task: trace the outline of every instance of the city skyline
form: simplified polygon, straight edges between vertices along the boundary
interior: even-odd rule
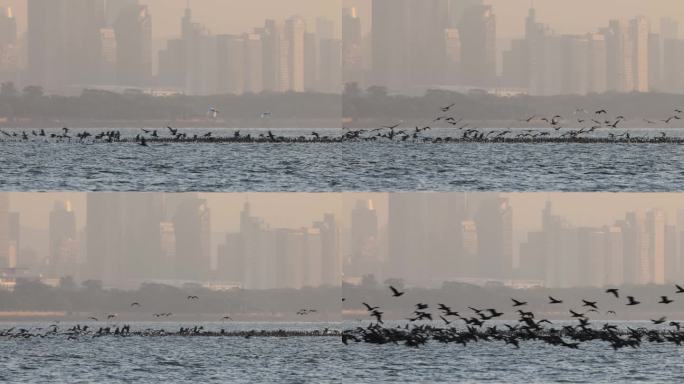
[[[276,7],[291,12],[274,19],[268,18],[269,12],[263,12],[262,17],[249,26],[231,33],[213,31],[210,26],[198,21],[191,2],[187,2],[183,11],[173,23],[178,27],[177,32],[162,38],[155,35],[155,24],[171,25],[170,18],[155,18],[155,10],[166,11],[169,3],[142,2],[137,0],[83,0],[79,2],[28,0],[25,7],[26,27],[24,32],[12,7],[0,7],[5,16],[0,18],[0,80],[4,83],[13,83],[21,89],[27,86],[39,86],[46,94],[77,95],[87,88],[117,92],[132,90],[160,96],[183,94],[192,95],[207,95],[273,92],[307,92],[340,93],[342,83],[340,25],[338,17],[328,18],[322,13],[306,13],[310,19],[296,13],[297,7]],[[206,10],[208,3],[199,8]]]
[[[3,266],[27,268],[51,277],[70,275],[103,280],[122,287],[144,280],[214,281],[257,289],[329,284],[342,276],[351,283],[370,273],[380,278],[404,278],[408,284],[432,286],[451,280],[480,281],[532,281],[552,287],[584,284],[567,265],[558,267],[549,258],[562,249],[564,262],[589,262],[607,257],[596,244],[610,238],[623,245],[610,262],[625,266],[625,271],[615,276],[597,276],[584,283],[662,283],[677,280],[684,262],[679,255],[684,248],[684,207],[679,195],[621,194],[537,194],[457,193],[343,194],[124,194],[100,193],[12,194],[0,194],[0,216],[6,227],[0,228]],[[627,271],[627,266],[639,259],[660,261],[659,267],[650,267],[641,274]],[[636,230],[643,242],[628,247],[626,232]],[[631,257],[631,250],[652,248],[658,238],[660,250]],[[273,268],[285,261],[279,269],[289,271],[278,281]],[[565,281],[553,276],[554,268],[562,268]],[[661,224],[655,236],[654,219]]]
[[[119,92],[133,89],[158,96],[181,94],[192,95],[249,94],[265,92],[302,92],[341,93],[344,84],[355,83],[363,87],[384,86],[391,92],[420,94],[430,89],[445,89],[465,92],[476,89],[502,96],[526,94],[541,96],[614,92],[684,92],[684,77],[678,69],[684,61],[684,44],[678,27],[683,22],[662,4],[647,9],[630,1],[613,14],[600,5],[591,6],[594,24],[580,23],[573,29],[553,17],[545,0],[531,6],[524,15],[520,15],[521,5],[511,8],[512,2],[473,0],[344,0],[333,14],[334,5],[311,7],[305,13],[298,12],[308,0],[262,13],[261,18],[241,17],[240,28],[216,28],[216,16],[208,17],[206,9],[215,7],[211,0],[184,2],[82,0],[77,2],[27,0],[0,4],[20,8],[5,8],[0,23],[0,81],[16,83],[21,88],[31,85],[41,86],[47,93],[79,95],[85,88]],[[172,32],[160,35],[156,25],[175,25]],[[226,11],[225,24],[233,24],[231,15]],[[223,3],[219,9],[229,9],[236,5]],[[517,25],[513,35],[510,26]]]
[[[520,17],[518,23],[524,30],[514,38],[503,39],[500,29],[502,17],[511,22],[511,12],[499,13],[506,6],[481,0],[369,0],[361,5],[349,0],[343,14],[343,66],[345,84],[355,83],[363,88],[378,86],[390,93],[420,95],[431,89],[440,89],[461,92],[479,91],[501,96],[533,95],[537,96],[601,94],[608,92],[655,92],[684,93],[684,77],[679,69],[684,61],[684,43],[679,32],[679,21],[663,13],[657,22],[637,12],[626,17],[608,12],[605,23],[571,33],[557,31],[532,3],[525,16]],[[593,7],[592,12],[601,12],[600,7]]]
[[[318,17],[325,17],[339,22],[341,0],[328,0],[324,2],[313,0],[291,0],[287,2],[268,0],[257,0],[247,3],[236,0],[191,0],[189,4],[195,13],[198,22],[207,26],[214,34],[240,34],[258,25],[262,24],[264,19],[283,19],[296,14],[300,14],[308,20],[313,22]],[[140,4],[149,6],[152,11],[161,22],[155,23],[152,31],[153,40],[163,40],[181,36],[181,28],[177,21],[181,19],[188,4],[188,0],[139,0]],[[0,6],[9,6],[13,8],[17,22],[19,34],[25,33],[27,28],[27,0],[1,0]],[[232,17],[237,14],[235,8],[240,8],[239,17]],[[117,0],[124,4],[127,0]],[[339,25],[336,32],[339,34]]]
[[[497,18],[497,29],[500,33],[500,38],[509,41],[523,37],[525,33],[525,25],[518,22],[527,16],[529,8],[533,6],[537,11],[541,20],[552,27],[560,34],[582,34],[599,28],[608,24],[611,19],[629,19],[641,14],[657,24],[661,18],[672,18],[684,25],[684,4],[677,3],[667,0],[657,0],[646,2],[639,0],[581,0],[568,3],[551,0],[536,0],[532,2],[528,0],[481,0],[484,4],[493,6],[503,17]],[[356,7],[360,15],[365,15],[361,18],[363,34],[371,32],[372,0],[342,0],[342,7]],[[454,0],[464,4],[473,2],[469,0]]]

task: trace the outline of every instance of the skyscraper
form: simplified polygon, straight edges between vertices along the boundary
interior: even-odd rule
[[[587,36],[588,44],[587,51],[587,60],[588,64],[587,73],[587,92],[594,93],[604,93],[607,88],[607,52],[605,36],[603,34],[593,33]]]
[[[362,84],[364,79],[363,72],[363,40],[361,20],[355,7],[343,8],[342,23],[342,55],[343,83],[354,83]]]
[[[263,51],[263,86],[265,91],[276,92],[284,92],[288,90],[290,85],[289,55],[290,51],[289,45],[289,41],[286,37],[285,28],[282,23],[274,20],[266,20],[264,29],[260,31]]]
[[[49,92],[58,92],[64,89],[66,79],[67,57],[64,48],[67,36],[65,22],[68,11],[68,4],[66,0],[28,0],[27,5],[28,26],[27,24],[28,64],[27,73],[32,85],[41,86]]]
[[[320,239],[320,266],[321,275],[320,282],[322,285],[337,286],[341,285],[342,268],[339,250],[339,232],[336,220],[334,214],[325,214],[322,221],[314,223],[313,227],[319,231]]]
[[[245,49],[246,45],[243,36],[222,35],[217,37],[217,46],[218,52],[217,57],[218,61],[218,65],[215,72],[217,76],[217,86],[213,94],[242,94],[245,89],[245,73],[248,69],[245,65],[246,61],[245,56]],[[205,91],[203,94],[210,94]]]
[[[126,277],[130,279],[140,279],[159,278],[163,277],[159,272],[159,267],[162,263],[160,223],[164,220],[163,197],[159,194],[129,193],[122,196],[122,212],[124,225],[122,234],[123,268]]]
[[[423,253],[425,248],[425,234],[427,227],[423,206],[423,198],[419,195],[398,193],[389,195],[388,214],[388,277],[405,279],[409,283],[413,284],[429,280],[430,275],[424,273],[425,264],[416,258]]]
[[[461,33],[462,59],[462,71],[463,75],[462,80],[466,85],[481,86],[491,86],[495,84],[497,63],[496,58],[496,20],[492,6],[476,5],[468,8],[465,12],[460,29]]]
[[[9,262],[9,193],[0,193],[0,267],[3,268],[8,266]]]
[[[102,280],[104,284],[117,286],[123,283],[125,279],[124,271],[125,261],[123,257],[123,216],[122,195],[115,193],[88,193],[86,199],[87,209],[86,218],[86,271],[84,278]]]
[[[210,248],[211,242],[210,211],[206,200],[191,196],[186,196],[178,207],[173,218],[176,242],[175,257],[175,276],[180,279],[195,280],[200,280],[207,274],[211,267],[211,253]]]
[[[642,283],[665,284],[665,241],[666,215],[662,210],[656,209],[648,212],[646,216],[646,220],[648,240],[648,251],[646,260],[642,260],[642,273],[649,275],[642,277]]]
[[[288,43],[288,54],[289,86],[287,90],[297,92],[305,92],[305,74],[306,52],[305,48],[306,22],[301,16],[293,16],[286,21],[285,31]]]
[[[609,27],[605,32],[607,51],[607,70],[608,75],[607,86],[608,90],[620,92],[628,92],[634,90],[634,82],[635,76],[633,71],[634,59],[633,51],[636,45],[632,43],[629,25],[625,22],[620,20],[611,20]]]
[[[403,27],[408,29],[408,37],[403,48],[407,51],[409,84],[420,89],[425,89],[431,86],[443,84],[446,68],[447,52],[443,43],[445,31],[448,27],[447,1],[443,0],[408,0],[409,12],[408,24]]]
[[[308,92],[312,92],[320,90],[321,80],[322,80],[320,72],[321,68],[321,62],[322,48],[321,44],[323,40],[318,40],[316,33],[304,33],[304,50],[303,73],[303,78],[304,90]]]
[[[633,90],[640,92],[648,92],[650,83],[649,80],[649,24],[644,16],[640,16],[630,21],[630,36],[632,47],[632,62]]]
[[[449,27],[450,28],[458,27],[463,20],[464,15],[469,8],[474,6],[483,5],[483,0],[447,0],[448,11],[447,11]]]
[[[263,79],[263,59],[263,46],[262,35],[255,33],[251,33],[243,35],[244,46],[244,50],[243,54],[244,58],[244,91],[250,93],[258,93],[262,92],[264,88]]]
[[[122,7],[114,25],[117,43],[117,81],[119,85],[134,86],[144,86],[149,84],[152,73],[152,18],[147,6],[133,4]]]
[[[407,27],[409,18],[409,0],[372,0],[372,85],[383,86],[393,90],[404,90],[407,84],[407,76],[409,65],[409,54],[405,44],[409,37],[409,31]]]
[[[16,268],[20,266],[19,264],[20,262],[19,257],[21,249],[21,217],[19,212],[9,212],[8,219],[9,217],[9,237],[8,266],[11,268]]]
[[[379,263],[378,234],[378,220],[376,211],[371,200],[365,201],[359,199],[351,213],[351,228],[350,245],[351,253],[350,258],[344,268],[345,275],[356,276],[362,276],[369,273],[377,272]]]
[[[19,50],[17,38],[17,24],[11,7],[0,7],[0,81],[16,81],[19,67]]]
[[[475,209],[474,219],[478,232],[478,254],[479,276],[484,278],[499,279],[509,276],[512,270],[513,257],[512,230],[512,209],[507,199],[501,198],[497,194],[492,194],[481,201]]]
[[[342,41],[339,39],[322,39],[320,43],[320,49],[319,84],[318,89],[323,92],[330,93],[338,93],[341,91],[342,79],[342,60],[341,56],[342,48]]]
[[[0,6],[0,46],[11,44],[16,44],[17,38],[17,23],[15,18],[11,7],[4,7]]]
[[[100,31],[106,27],[105,6],[105,0],[69,0],[65,17],[65,43],[64,48],[67,62],[66,85],[85,87],[92,84],[97,84],[101,83],[100,74],[102,63],[102,43]]]
[[[58,275],[65,271],[67,266],[73,267],[74,253],[77,251],[74,246],[74,243],[77,238],[76,223],[76,218],[69,201],[56,201],[49,217],[49,245],[48,270]]]

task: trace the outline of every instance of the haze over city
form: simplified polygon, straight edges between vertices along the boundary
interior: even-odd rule
[[[133,287],[143,281],[191,281],[259,289],[335,285],[341,281],[358,282],[363,275],[374,274],[377,278],[403,277],[408,284],[431,286],[459,280],[477,283],[499,281],[509,284],[534,284],[563,287],[581,285],[664,282],[684,275],[684,207],[678,195],[620,194],[507,194],[485,193],[326,194],[100,194],[72,193],[43,194],[1,194],[8,207],[0,212],[9,225],[2,259],[4,268],[19,268],[28,276],[39,274],[56,278],[71,275],[82,279],[97,278],[112,286]],[[553,279],[550,260],[560,252],[567,252],[565,263],[603,263],[610,249],[596,244],[621,244],[609,254],[619,256],[620,264],[612,260],[610,270],[622,269],[632,248],[651,250],[639,257],[660,265],[662,276],[651,268],[642,275],[632,271],[615,277],[597,276],[593,281]],[[628,231],[637,231],[643,243],[628,245]],[[282,280],[271,276],[279,262]],[[602,239],[607,232],[619,237]]]

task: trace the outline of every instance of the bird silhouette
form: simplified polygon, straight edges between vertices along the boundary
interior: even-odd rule
[[[515,307],[524,306],[528,304],[527,302],[518,301],[518,300],[511,298],[511,299],[513,302],[513,307]]]
[[[658,319],[652,319],[650,320],[654,323],[653,324],[657,325],[665,323],[667,319],[665,318],[667,317],[663,316]]]
[[[389,288],[392,292],[392,296],[395,297],[399,297],[405,294],[405,292],[401,292],[396,289],[395,287],[391,286],[389,286]]]

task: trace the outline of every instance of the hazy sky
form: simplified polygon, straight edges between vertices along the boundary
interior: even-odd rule
[[[310,227],[313,222],[321,219],[324,213],[334,213],[343,227],[349,227],[349,215],[357,200],[373,200],[382,226],[386,222],[387,212],[387,194],[359,193],[223,193],[200,194],[209,201],[212,217],[212,232],[225,232],[237,230],[239,223],[239,214],[246,200],[250,202],[254,216],[261,217],[273,227],[284,227],[289,228]],[[510,198],[514,214],[514,226],[517,231],[528,231],[540,229],[541,221],[541,212],[547,200],[552,201],[554,213],[568,218],[575,226],[600,226],[614,223],[616,219],[623,218],[626,211],[658,208],[668,211],[670,223],[674,223],[676,209],[684,209],[684,194],[576,193],[510,193],[501,195]],[[22,226],[46,229],[49,211],[57,200],[70,200],[77,216],[78,228],[85,226],[86,193],[12,193],[10,199],[11,209],[21,212]]]
[[[358,199],[373,199],[379,216],[383,218],[387,216],[387,194],[363,194],[291,193],[204,193],[199,196],[206,199],[210,203],[212,227],[213,232],[223,232],[236,231],[239,226],[239,216],[245,202],[249,201],[253,216],[261,217],[274,228],[281,227],[291,228],[310,227],[314,221],[320,221],[325,213],[334,213],[342,225],[348,225],[349,217],[342,214],[351,210]],[[78,229],[86,224],[86,193],[77,192],[63,193],[54,193],[10,193],[10,209],[21,212],[21,226],[47,230],[48,216],[56,201],[70,201],[76,216]]]
[[[281,19],[298,14],[309,20],[322,16],[336,21],[339,26],[341,11],[341,0],[250,0],[246,1],[238,0],[190,0],[195,20],[204,24],[214,33],[242,33],[263,25],[263,21],[268,18]],[[156,38],[180,35],[180,21],[188,0],[140,0],[141,4],[149,5],[153,19],[153,33]],[[14,6],[20,30],[24,31],[26,24],[26,0],[0,0],[0,4]],[[309,30],[314,30],[315,25],[311,25]]]
[[[595,31],[600,27],[605,27],[610,19],[621,18],[631,18],[637,15],[643,15],[649,18],[657,29],[661,17],[670,17],[676,19],[684,26],[684,1],[679,0],[535,0],[485,0],[485,3],[494,5],[497,18],[497,27],[499,38],[506,39],[516,38],[522,36],[524,32],[524,19],[532,2],[537,10],[539,21],[549,25],[557,32],[563,34],[577,34]],[[370,8],[371,0],[343,0],[346,6],[355,5],[359,7],[360,14],[366,27],[370,27]]]
[[[657,29],[661,17],[670,17],[676,19],[684,26],[684,1],[677,0],[484,0],[495,7],[499,34],[501,39],[509,39],[521,36],[524,30],[524,19],[532,2],[535,6],[540,21],[550,25],[559,33],[585,33],[607,25],[608,21],[615,18],[629,18],[639,15],[647,16]],[[242,33],[262,24],[264,19],[269,18],[281,19],[298,13],[311,21],[320,15],[339,22],[342,2],[345,6],[356,5],[367,29],[370,25],[370,0],[191,0],[191,4],[196,20],[204,24],[215,33]],[[140,0],[142,4],[150,5],[153,18],[154,34],[156,38],[179,35],[180,22],[187,0]],[[14,6],[20,29],[24,31],[26,23],[26,0],[0,0],[0,4]]]

